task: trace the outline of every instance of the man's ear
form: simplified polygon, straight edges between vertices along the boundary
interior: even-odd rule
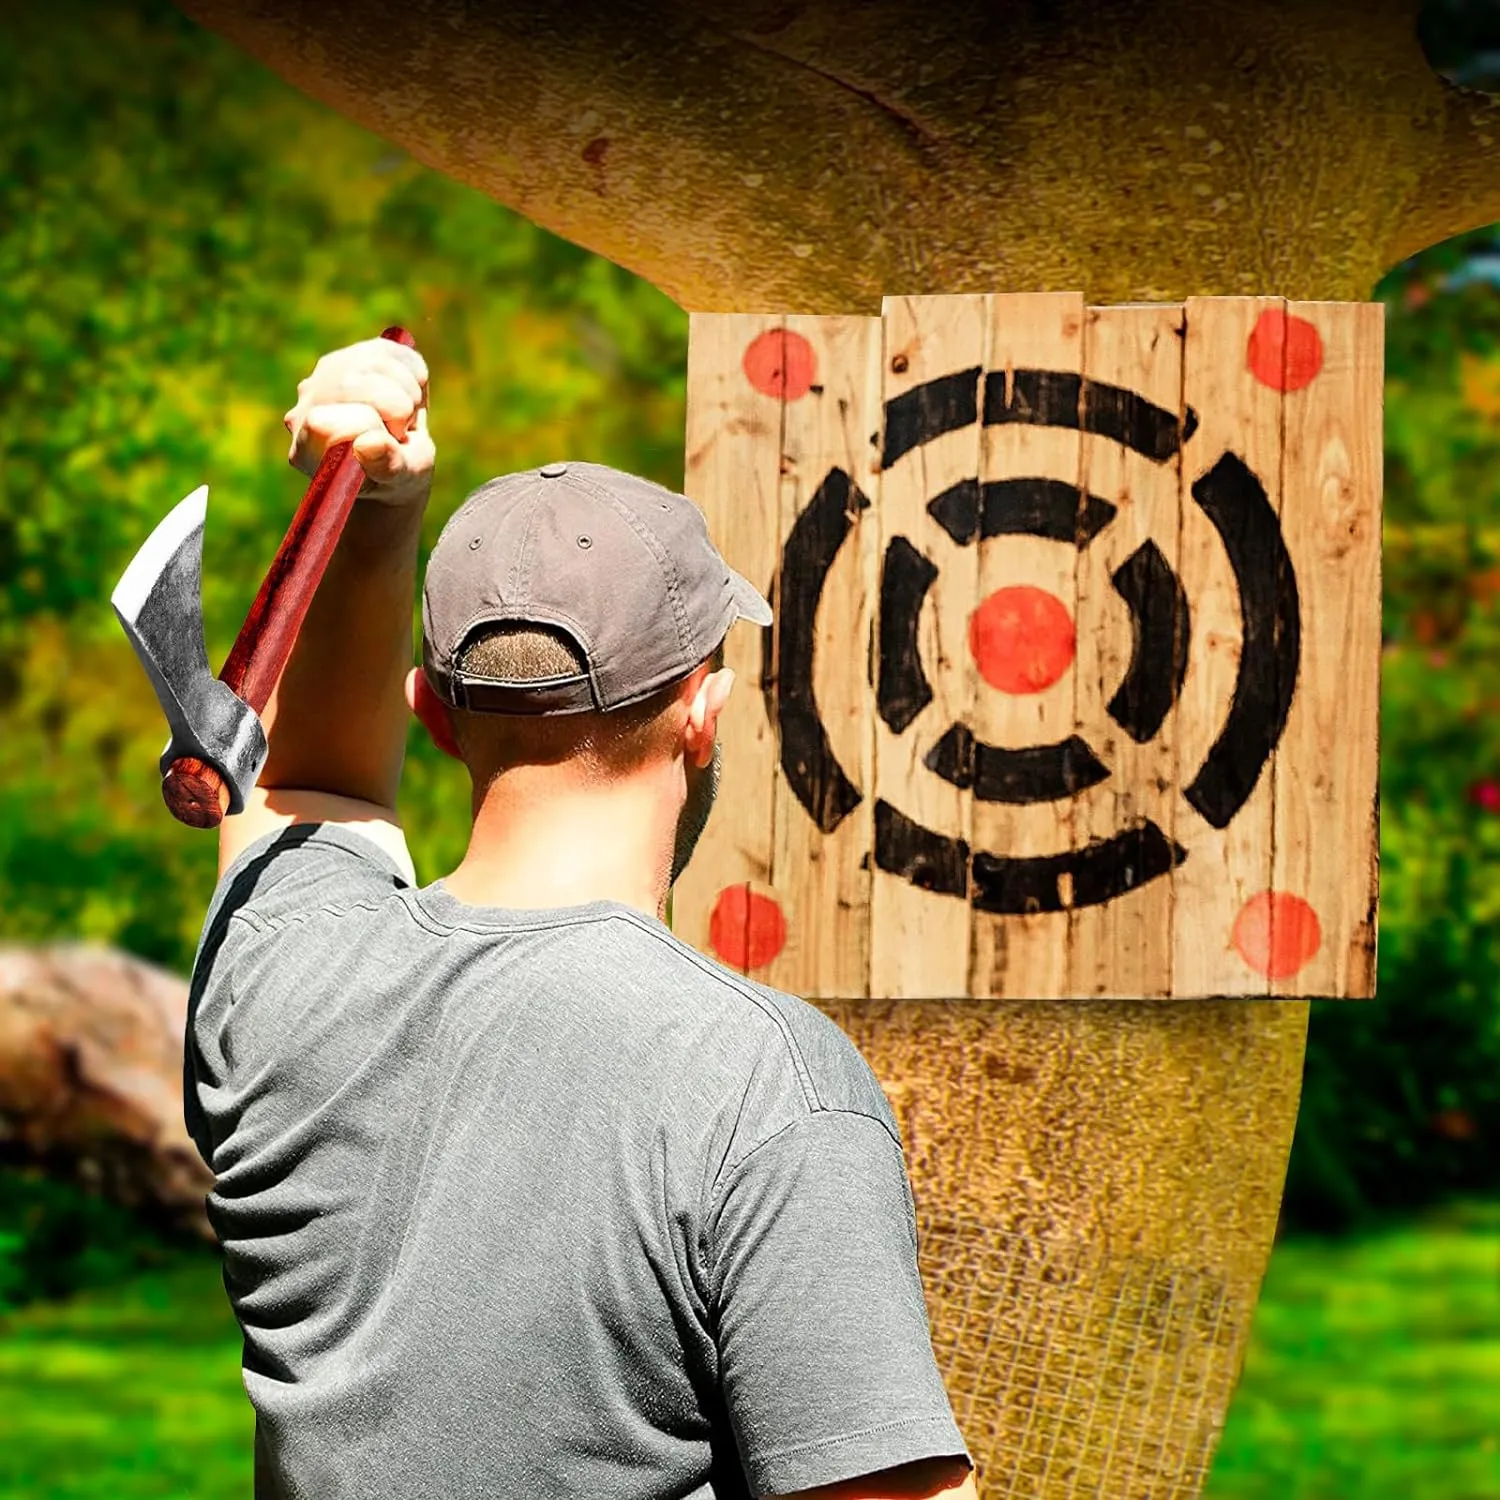
[[[688,721],[684,731],[684,750],[698,769],[706,768],[712,759],[718,717],[734,684],[735,674],[729,667],[710,672],[701,679],[690,700]]]
[[[450,708],[438,696],[421,668],[413,668],[408,672],[405,682],[405,696],[409,707],[422,724],[437,747],[452,758],[462,761],[463,757],[454,736]]]

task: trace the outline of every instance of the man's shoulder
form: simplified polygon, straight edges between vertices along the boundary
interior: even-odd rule
[[[355,830],[327,824],[301,824],[270,832],[250,843],[220,876],[205,914],[193,963],[190,1014],[194,1017],[217,996],[225,1005],[234,986],[281,986],[309,963],[327,963],[329,938],[349,934],[355,913],[395,912],[391,898],[408,888],[407,878],[390,852]],[[390,920],[375,916],[378,928]]]
[[[644,919],[629,921],[630,935],[622,939],[643,967],[671,980],[668,992],[699,1024],[692,1027],[698,1067],[720,1063],[745,1076],[750,1092],[758,1095],[768,1116],[780,1113],[789,1119],[823,1110],[856,1112],[876,1117],[900,1140],[899,1127],[878,1078],[851,1038],[827,1015],[806,1000],[738,972],[697,951],[663,926]]]
[[[304,823],[270,831],[247,845],[221,875],[204,920],[206,932],[237,915],[259,929],[282,927],[320,913],[332,913],[381,901],[410,886],[409,877],[389,851],[377,841],[348,826],[326,823]]]

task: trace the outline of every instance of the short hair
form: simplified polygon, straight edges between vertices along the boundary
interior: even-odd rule
[[[588,779],[600,782],[636,769],[654,755],[665,754],[682,727],[678,702],[683,683],[690,672],[636,702],[606,711],[593,710],[561,715],[506,715],[469,710],[450,709],[456,740],[471,771],[491,777],[519,765],[557,764],[574,759]],[[516,683],[585,672],[588,664],[567,633],[547,626],[500,622],[477,633],[460,652],[457,663],[461,671]],[[725,644],[722,639],[707,660],[714,671],[724,666]]]

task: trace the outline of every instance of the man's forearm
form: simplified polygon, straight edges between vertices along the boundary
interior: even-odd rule
[[[264,788],[322,790],[394,808],[400,778],[409,718],[402,682],[412,663],[412,618],[424,501],[398,505],[363,499],[356,502],[304,622],[288,665],[262,716],[270,751],[258,783]]]

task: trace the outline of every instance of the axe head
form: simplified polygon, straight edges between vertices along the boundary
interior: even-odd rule
[[[121,577],[110,602],[150,680],[167,719],[171,737],[160,761],[162,774],[180,757],[195,756],[218,770],[229,791],[229,814],[240,813],[266,759],[267,743],[258,715],[209,669],[201,613],[202,542],[208,489],[204,484],[176,505],[155,529]]]

